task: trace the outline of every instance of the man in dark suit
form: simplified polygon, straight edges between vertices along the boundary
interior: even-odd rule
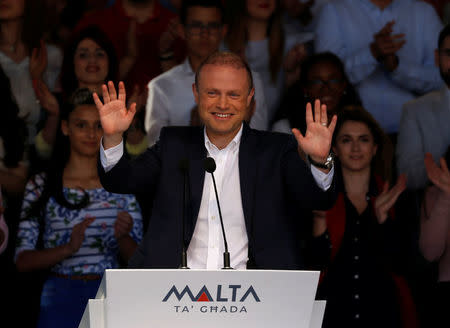
[[[251,73],[247,65],[235,54],[224,52],[211,55],[198,69],[193,90],[200,116],[206,127],[164,128],[156,145],[134,161],[129,161],[123,157],[122,133],[127,129],[135,112],[135,104],[126,109],[124,84],[119,82],[119,93],[117,97],[113,83],[103,86],[104,105],[94,94],[104,130],[101,151],[100,177],[104,188],[113,192],[130,193],[142,191],[152,187],[156,190],[152,215],[146,235],[129,264],[132,268],[177,268],[180,264],[182,245],[183,174],[179,169],[180,162],[189,161],[188,175],[190,194],[187,219],[183,238],[187,245],[188,265],[192,268],[217,269],[222,266],[223,241],[219,221],[218,211],[210,174],[205,174],[204,159],[209,155],[216,160],[217,168],[215,173],[227,237],[231,255],[231,265],[236,268],[301,269],[301,263],[297,237],[298,210],[302,208],[329,208],[334,201],[333,172],[329,155],[332,136],[336,122],[336,117],[328,124],[325,106],[316,100],[313,119],[311,104],[307,108],[307,132],[303,137],[298,130],[293,130],[297,143],[292,136],[252,130],[243,122],[254,93]],[[298,153],[298,146],[307,155],[308,163],[302,160]]]

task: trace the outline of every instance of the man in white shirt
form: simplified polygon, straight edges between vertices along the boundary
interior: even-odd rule
[[[121,193],[131,193],[156,188],[153,210],[146,236],[129,263],[132,268],[177,268],[180,264],[183,243],[188,244],[187,255],[189,267],[199,269],[217,269],[222,267],[221,255],[224,249],[224,245],[219,223],[219,213],[215,198],[210,174],[205,174],[204,158],[208,156],[215,159],[217,166],[215,173],[231,258],[231,266],[237,269],[254,268],[279,269],[300,269],[302,265],[301,255],[299,251],[296,224],[300,220],[298,208],[316,208],[325,209],[332,206],[336,195],[332,182],[334,169],[329,159],[331,141],[336,122],[336,115],[329,124],[325,107],[316,100],[313,119],[311,104],[307,109],[307,131],[304,137],[294,128],[295,141],[293,136],[254,130],[244,123],[254,91],[251,71],[238,55],[226,52],[212,54],[199,68],[193,89],[200,117],[206,127],[171,127],[162,129],[159,142],[134,161],[130,161],[123,157],[122,133],[128,128],[135,113],[135,104],[126,110],[124,85],[120,82],[118,98],[112,82],[103,87],[104,105],[94,93],[104,132],[100,154],[101,164],[99,168],[100,178],[105,189]],[[190,162],[187,171],[190,194],[186,222],[182,223],[184,174],[180,172],[179,165],[182,160]],[[298,146],[309,156],[310,168],[298,155]]]
[[[220,44],[226,32],[226,27],[223,20],[223,7],[220,0],[189,0],[184,2],[180,14],[181,23],[179,30],[180,37],[185,40],[187,48],[187,59],[181,64],[162,74],[151,81],[148,86],[149,91],[146,109],[145,126],[150,146],[158,140],[161,128],[165,126],[190,126],[192,115],[196,116],[196,106],[192,91],[196,71],[200,64],[210,55],[219,49]],[[267,108],[264,96],[262,82],[258,76],[254,75],[255,92],[255,109],[253,115],[247,118],[250,122],[250,127],[261,130],[267,130],[268,124]]]
[[[450,25],[448,25],[440,32],[438,43],[438,47],[435,51],[435,62],[440,71],[441,77],[445,84],[440,90],[431,92],[419,98],[404,104],[401,119],[396,152],[398,174],[406,173],[408,188],[414,190],[423,189],[427,185],[428,179],[424,163],[425,153],[430,152],[433,156],[434,160],[438,161],[440,157],[444,156],[450,144],[450,38]]]

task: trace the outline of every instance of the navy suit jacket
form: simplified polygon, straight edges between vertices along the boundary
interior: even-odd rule
[[[336,197],[334,182],[329,190],[325,192],[318,187],[307,164],[298,156],[296,139],[290,135],[253,130],[244,124],[239,153],[239,169],[242,203],[249,244],[249,268],[280,269],[302,269],[302,260],[299,247],[298,228],[302,209],[327,209],[332,206]],[[107,174],[99,164],[100,179],[105,189],[117,193],[127,193],[146,192],[151,185],[155,190],[152,213],[147,231],[142,242],[129,262],[131,268],[176,268],[180,266],[181,252],[182,218],[184,179],[178,163],[183,159],[189,159],[189,185],[191,194],[184,238],[188,245],[193,234],[201,202],[205,173],[203,161],[207,154],[204,142],[203,127],[168,127],[162,129],[159,142],[132,162],[123,157]]]

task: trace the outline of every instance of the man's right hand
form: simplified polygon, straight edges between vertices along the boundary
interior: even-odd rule
[[[374,36],[374,41],[371,43],[370,48],[373,56],[378,60],[383,59],[390,56],[395,56],[396,52],[401,49],[406,42],[404,34],[392,34],[395,21],[390,21],[377,33]]]
[[[103,137],[103,145],[105,150],[119,144],[122,140],[122,135],[130,126],[136,111],[136,103],[131,104],[128,111],[126,107],[126,93],[124,83],[119,81],[119,94],[117,95],[113,82],[109,81],[108,86],[102,85],[103,104],[96,93],[93,93],[93,97],[99,113],[104,134]]]
[[[81,247],[85,237],[85,232],[87,228],[95,219],[95,217],[87,217],[81,222],[75,225],[72,229],[71,237],[69,243],[65,245],[68,249],[71,256],[72,255],[76,253]]]

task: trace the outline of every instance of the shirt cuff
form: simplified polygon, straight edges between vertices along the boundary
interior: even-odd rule
[[[328,173],[325,173],[321,171],[313,165],[311,165],[311,172],[317,184],[322,190],[327,191],[330,187],[333,179],[334,171],[334,164]]]
[[[104,149],[102,141],[103,141],[103,137],[100,143],[100,157],[101,163],[105,171],[106,172],[110,171],[119,161],[123,155],[123,139],[117,146],[110,148],[106,150]]]

